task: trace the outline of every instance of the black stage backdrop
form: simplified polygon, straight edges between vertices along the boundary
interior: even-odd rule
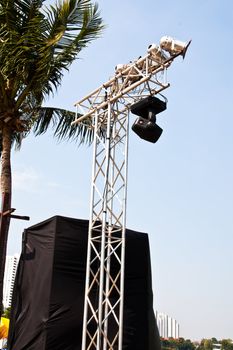
[[[82,324],[83,313],[86,259],[88,228],[88,221],[59,216],[55,216],[25,230],[23,236],[22,252],[17,272],[14,289],[8,346],[8,350],[81,350]],[[126,229],[126,236],[124,315],[124,323],[123,350],[160,350],[160,342],[153,309],[153,301],[149,244],[147,234]]]

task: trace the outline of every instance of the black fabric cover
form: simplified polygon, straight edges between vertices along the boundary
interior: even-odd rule
[[[58,216],[56,216],[24,230],[22,251],[15,282],[8,345],[8,350],[81,350],[82,324],[84,296],[86,257],[88,229],[88,221]],[[123,350],[160,350],[159,336],[153,310],[153,302],[148,234],[127,230],[126,235],[124,324]]]

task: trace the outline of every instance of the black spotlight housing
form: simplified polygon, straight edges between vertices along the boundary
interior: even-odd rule
[[[156,123],[156,114],[163,112],[166,108],[166,102],[161,100],[156,97],[152,96],[148,96],[131,106],[131,112],[139,117],[132,126],[132,130],[141,138],[152,143],[156,143],[160,137],[163,131]]]

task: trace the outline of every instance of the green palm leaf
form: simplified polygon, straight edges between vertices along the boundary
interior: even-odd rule
[[[85,122],[81,124],[72,126],[71,123],[76,119],[76,114],[73,112],[58,108],[44,107],[39,109],[37,118],[33,124],[32,129],[36,136],[44,134],[50,127],[53,131],[54,136],[58,138],[58,140],[72,140],[79,141],[79,143],[86,143],[90,144],[93,139],[93,130],[89,122]]]
[[[90,41],[99,36],[103,28],[102,21],[97,10],[97,5],[92,5],[89,0],[70,1],[66,0],[48,8],[43,11],[40,7],[43,1],[0,1],[0,17],[1,21],[0,26],[0,51],[0,65],[2,73],[9,78],[17,75],[17,88],[22,85],[29,86],[31,91],[36,90],[44,89],[45,94],[51,92],[54,87],[58,87],[63,74],[63,70],[68,68],[83,47],[85,47]]]

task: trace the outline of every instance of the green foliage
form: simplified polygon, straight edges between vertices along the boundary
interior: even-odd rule
[[[181,350],[194,350],[195,348],[195,346],[189,339],[185,340],[184,338],[174,339],[175,338],[163,339],[162,337],[161,342],[161,346],[162,350],[174,349]]]
[[[203,345],[205,350],[212,350],[213,348],[213,343],[211,339],[206,339],[205,338],[204,343]]]
[[[80,51],[91,41],[100,35],[104,27],[96,4],[92,4],[91,0],[70,0],[58,1],[52,6],[43,6],[44,0],[0,0],[0,132],[6,126],[11,129],[12,141],[20,145],[22,139],[32,130],[38,135],[44,133],[51,124],[54,128],[54,135],[60,139],[75,138],[79,136],[83,141],[84,137],[90,142],[90,131],[85,126],[71,127],[70,123],[75,117],[74,113],[55,108],[42,108],[43,101],[59,87],[64,73],[75,59]]]
[[[171,338],[167,339],[161,338],[161,349],[164,350],[171,350],[175,349],[180,350],[195,350],[193,349],[202,350],[211,350],[215,349],[217,344],[221,344],[221,350],[233,350],[233,343],[231,339],[224,339],[220,341],[219,342],[216,338],[206,339],[202,339],[200,343],[196,342],[191,342],[191,340],[182,338],[176,339]]]
[[[233,350],[233,343],[231,339],[223,339],[221,342],[221,350]]]

